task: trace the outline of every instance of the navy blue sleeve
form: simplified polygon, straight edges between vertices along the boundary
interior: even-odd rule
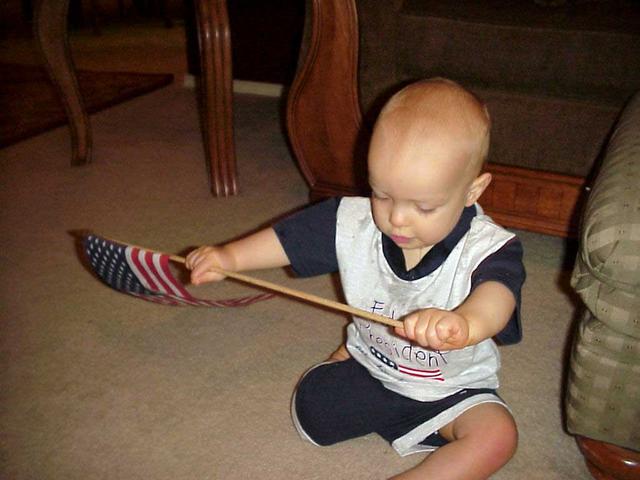
[[[287,255],[293,270],[298,276],[305,277],[335,272],[338,270],[338,263],[335,243],[337,214],[340,198],[331,198],[306,208],[276,223],[273,227]]]
[[[503,330],[495,336],[498,342],[505,345],[518,343],[522,338],[522,330],[520,317],[521,291],[526,275],[523,263],[523,251],[521,242],[515,237],[499,250],[485,259],[472,274],[471,283],[471,290],[486,281],[496,281],[505,285],[513,294],[516,300],[516,307],[510,320]]]

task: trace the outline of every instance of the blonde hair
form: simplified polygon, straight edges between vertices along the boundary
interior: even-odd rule
[[[465,140],[471,143],[468,159],[476,174],[480,171],[488,155],[490,139],[491,119],[485,104],[478,97],[455,82],[448,79],[438,77],[419,81],[408,85],[392,96],[380,113],[374,131],[381,124],[397,128],[408,128],[417,138],[429,135],[437,135],[453,131],[465,136]]]

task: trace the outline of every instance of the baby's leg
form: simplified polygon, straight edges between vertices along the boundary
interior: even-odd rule
[[[428,455],[424,461],[415,467],[393,478],[399,480],[437,479],[474,480],[486,479],[507,463],[515,452],[517,444],[517,430],[513,418],[506,408],[496,403],[483,403],[468,410],[440,430],[440,434],[451,442]]]

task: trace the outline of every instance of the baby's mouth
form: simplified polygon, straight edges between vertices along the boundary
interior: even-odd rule
[[[396,244],[401,245],[405,245],[409,243],[412,239],[413,238],[397,235],[391,235],[391,237],[390,237]]]

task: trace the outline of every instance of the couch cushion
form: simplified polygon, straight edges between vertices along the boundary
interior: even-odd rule
[[[402,13],[418,16],[431,16],[500,25],[509,25],[533,28],[549,28],[606,31],[614,30],[630,33],[637,33],[638,21],[636,3],[632,0],[588,0],[578,1],[572,0],[563,3],[543,5],[543,1],[527,0],[403,0],[402,5]]]
[[[590,173],[594,160],[599,156],[611,128],[619,114],[619,108],[570,98],[555,98],[546,96],[528,95],[489,89],[471,88],[474,92],[485,101],[492,118],[492,131],[489,161],[501,164],[584,177]]]
[[[446,74],[464,83],[520,92],[584,98],[601,102],[622,103],[640,87],[640,5],[636,2],[593,2],[553,9],[538,6],[530,0],[492,0],[480,2],[473,0],[407,0],[402,7],[397,26],[397,51],[400,73],[409,76]]]
[[[551,8],[538,6],[531,0],[384,0],[357,0],[360,35],[359,80],[360,99],[367,123],[372,124],[385,100],[404,84],[416,79],[437,76],[448,77],[477,93],[486,101],[494,121],[490,160],[496,163],[583,177],[589,176],[620,110],[631,95],[640,89],[640,3],[631,1],[615,0]]]
[[[594,315],[615,331],[640,339],[640,98],[640,92],[627,105],[609,142],[606,153],[583,213],[581,232],[581,246],[572,277],[572,285]]]

